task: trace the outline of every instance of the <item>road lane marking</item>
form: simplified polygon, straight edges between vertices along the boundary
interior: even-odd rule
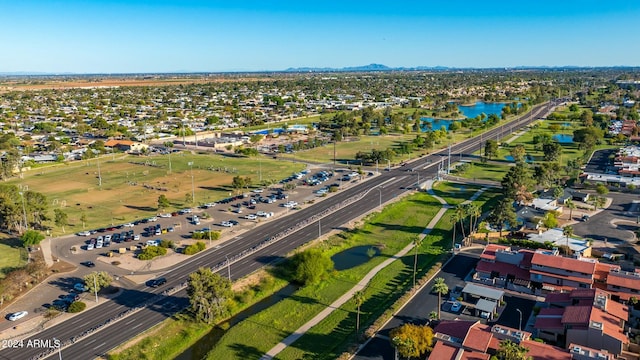
[[[93,350],[95,350],[105,345],[106,344],[104,341],[103,343],[93,348]]]

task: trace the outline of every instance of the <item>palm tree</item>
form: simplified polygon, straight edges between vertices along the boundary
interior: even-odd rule
[[[467,216],[466,206],[462,204],[458,204],[455,209],[456,216],[461,226],[461,230],[463,235],[463,239],[466,238],[464,226],[464,221]]]
[[[364,301],[364,293],[361,289],[360,291],[356,291],[353,296],[354,301],[357,307],[357,317],[356,332],[359,331],[360,308]]]
[[[471,220],[469,233],[475,232],[475,226],[477,221],[479,217],[482,213],[482,211],[479,205],[474,203],[469,203],[467,209],[468,214],[471,216]]]
[[[414,259],[413,278],[413,287],[415,290],[416,282],[417,260],[418,253],[418,249],[421,245],[424,239],[419,237],[414,240],[414,244],[415,252]]]
[[[445,279],[441,277],[437,278],[436,278],[434,283],[433,290],[435,292],[438,294],[438,319],[440,319],[441,311],[441,298],[442,294],[444,294],[448,293],[449,289],[447,284],[445,283]]]
[[[450,220],[453,225],[452,240],[452,252],[455,248],[456,228],[456,225],[458,221],[458,216],[456,212],[455,212],[450,215]]]
[[[568,199],[565,201],[565,205],[570,211],[569,219],[570,221],[573,219],[572,214],[573,211],[576,207],[575,203],[571,200],[573,199]]]
[[[569,247],[569,239],[573,234],[573,227],[570,225],[566,225],[568,226],[563,227],[563,235],[566,237],[567,247]]]

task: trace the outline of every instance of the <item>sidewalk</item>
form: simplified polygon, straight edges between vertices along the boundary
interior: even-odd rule
[[[372,278],[380,271],[409,252],[414,247],[414,243],[411,243],[397,253],[374,268],[352,288],[314,317],[276,345],[260,358],[262,360],[268,360],[273,358],[287,347],[293,343],[330,314],[352,298],[355,293],[365,288]],[[434,194],[432,190],[433,180],[429,180],[425,184],[428,193],[439,201],[443,205],[427,226],[419,236],[419,240],[427,236],[450,207],[445,200]],[[477,198],[486,189],[481,189],[470,198],[471,201]]]

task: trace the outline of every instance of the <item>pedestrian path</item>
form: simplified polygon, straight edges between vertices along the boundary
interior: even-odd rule
[[[286,348],[292,344],[323,319],[327,317],[334,311],[340,308],[343,304],[352,299],[355,293],[364,289],[375,275],[380,271],[409,252],[414,247],[415,243],[411,243],[397,253],[374,268],[352,288],[306,323],[297,329],[290,335],[276,345],[260,358],[260,360],[267,360],[272,359]],[[420,241],[427,236],[450,207],[445,200],[435,194],[432,189],[433,183],[432,179],[425,184],[428,193],[440,202],[443,206],[432,219],[427,226],[419,236]],[[468,201],[474,201],[485,189],[484,187],[474,194]]]

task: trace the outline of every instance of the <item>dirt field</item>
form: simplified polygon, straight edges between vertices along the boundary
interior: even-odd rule
[[[19,90],[31,90],[54,89],[77,88],[108,87],[156,86],[178,85],[213,83],[240,82],[249,82],[263,80],[263,78],[250,76],[208,76],[204,75],[191,77],[183,76],[170,77],[168,76],[145,78],[135,76],[118,78],[116,77],[90,77],[86,78],[72,77],[66,78],[60,77],[60,80],[47,78],[40,79],[32,78],[17,80],[11,80],[0,82],[0,93],[5,92]]]

